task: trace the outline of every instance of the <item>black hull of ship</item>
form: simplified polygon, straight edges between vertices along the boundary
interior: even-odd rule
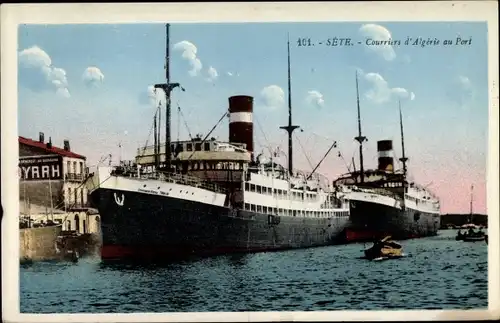
[[[127,191],[121,191],[101,188],[92,193],[92,203],[98,208],[101,218],[101,229],[103,242],[101,252],[102,261],[123,260],[144,260],[165,261],[193,256],[206,256],[236,253],[242,253],[291,249],[330,245],[336,243],[347,224],[349,217],[315,218],[291,217],[274,217],[270,215],[240,210],[235,212],[229,208],[174,198]],[[115,200],[114,193],[125,196],[123,206],[118,205]]]
[[[439,214],[435,214],[409,208],[404,209],[404,210],[378,203],[362,201],[351,201],[350,206],[350,222],[349,226],[346,230],[344,239],[349,242],[360,241],[369,241],[382,238],[388,235],[395,239],[408,239],[432,236],[436,236],[440,225],[440,218]]]

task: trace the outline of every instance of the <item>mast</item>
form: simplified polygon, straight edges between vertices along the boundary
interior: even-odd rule
[[[470,222],[473,223],[473,190],[474,186],[472,185],[471,184],[471,189],[470,206]]]
[[[367,138],[363,136],[362,135],[361,127],[360,108],[359,92],[358,83],[358,75],[356,70],[356,83],[357,105],[357,111],[358,119],[357,117],[358,125],[358,135],[355,139],[359,144],[359,148],[360,170],[360,182],[363,183],[364,181],[364,174],[363,153],[363,142],[367,140]]]
[[[159,101],[157,110],[158,112],[158,126],[157,131],[158,131],[157,135],[158,139],[157,138],[157,143],[158,149],[157,147],[158,159],[158,168],[161,163],[161,126],[160,128],[161,122],[161,101]]]
[[[161,88],[165,92],[166,100],[165,140],[165,168],[168,172],[171,168],[171,91],[176,87],[180,87],[184,92],[184,90],[179,83],[170,83],[170,33],[169,29],[171,24],[166,24],[166,53],[165,60],[166,60],[164,68],[165,68],[166,83],[155,84],[154,88]]]
[[[406,192],[405,186],[407,174],[407,165],[406,163],[408,160],[405,155],[404,137],[404,133],[402,117],[401,104],[399,99],[399,106],[400,124],[401,136],[402,152],[402,156],[400,160],[403,164],[403,187]]]
[[[156,172],[158,169],[158,156],[159,154],[158,150],[158,146],[157,123],[157,112],[156,110],[154,117],[154,159]]]
[[[287,46],[288,52],[288,126],[281,126],[280,129],[285,129],[288,133],[288,168],[290,177],[293,173],[293,142],[292,133],[296,129],[300,127],[296,125],[292,125],[292,114],[291,91],[291,82],[290,59],[290,48],[289,35],[288,38]]]
[[[165,132],[165,166],[167,170],[170,169],[171,161],[171,116],[171,107],[170,92],[166,99]],[[170,24],[166,24],[166,44],[165,69],[165,73],[166,83],[170,85]]]

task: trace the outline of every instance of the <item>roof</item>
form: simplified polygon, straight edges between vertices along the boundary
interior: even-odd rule
[[[65,150],[61,148],[53,146],[50,148],[48,148],[46,143],[44,143],[20,136],[19,137],[19,143],[22,144],[44,150],[44,151],[62,156],[67,157],[82,159],[86,160],[86,157],[67,150]]]

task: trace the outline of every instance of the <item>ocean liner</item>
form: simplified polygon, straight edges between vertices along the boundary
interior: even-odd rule
[[[190,140],[172,142],[170,138],[170,93],[173,88],[181,86],[177,83],[170,83],[169,66],[169,24],[167,27],[166,83],[154,86],[165,91],[166,97],[165,145],[160,145],[160,131],[154,133],[154,145],[140,148],[135,162],[115,167],[98,167],[87,182],[93,204],[98,208],[101,218],[102,245],[101,254],[102,261],[131,259],[152,260],[164,260],[192,255],[214,255],[241,252],[266,251],[321,246],[335,243],[347,225],[349,217],[349,202],[345,200],[340,189],[335,189],[330,181],[315,172],[305,173],[293,169],[292,133],[298,126],[292,125],[290,59],[290,46],[288,41],[288,126],[280,127],[288,132],[288,169],[277,163],[278,151],[271,149],[267,161],[262,152],[254,159],[253,138],[253,97],[243,95],[229,97],[229,108],[214,127],[203,139],[199,136]],[[208,138],[220,121],[229,116],[229,143]],[[153,125],[156,130],[156,114]]]
[[[400,102],[399,111],[402,151],[402,169],[395,170],[392,140],[382,140],[377,142],[378,160],[378,165],[377,169],[364,170],[363,161],[363,144],[367,139],[362,135],[358,83],[358,79],[356,74],[357,107],[358,117],[358,135],[355,139],[359,144],[359,156],[360,170],[343,175],[334,181],[334,185],[342,185],[347,196],[350,201],[350,225],[345,231],[345,240],[350,241],[362,241],[382,238],[389,235],[396,239],[404,239],[436,235],[440,225],[440,200],[429,189],[409,180],[407,166],[408,159],[405,154],[403,122]]]

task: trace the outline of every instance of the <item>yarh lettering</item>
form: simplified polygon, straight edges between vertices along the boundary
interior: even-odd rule
[[[20,166],[21,171],[20,174],[21,179],[34,179],[32,180],[41,179],[60,179],[61,175],[60,165],[33,165],[31,166]]]

